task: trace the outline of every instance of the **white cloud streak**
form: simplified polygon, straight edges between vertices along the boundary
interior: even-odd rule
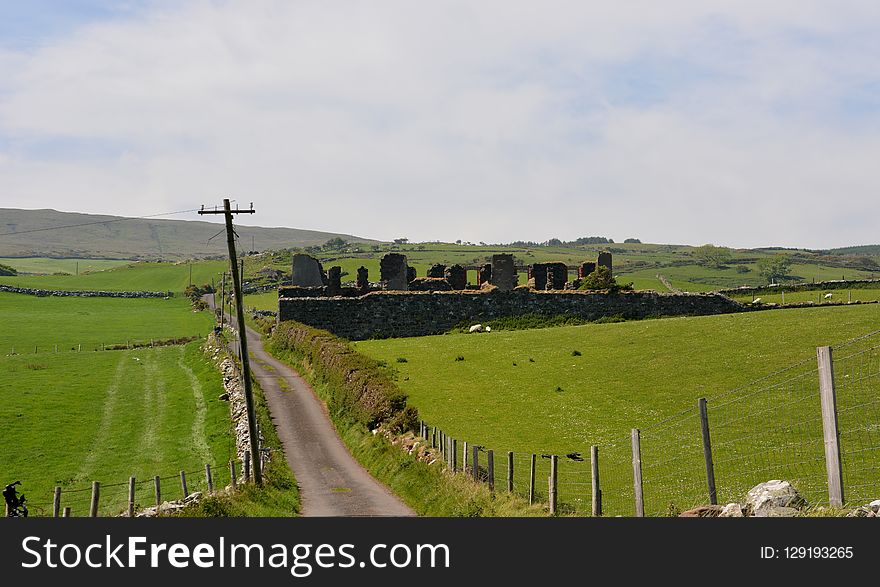
[[[0,175],[4,176],[3,205],[136,215],[208,203],[228,194],[258,207],[255,223],[348,232],[370,237],[485,241],[540,240],[595,235],[668,242],[825,247],[878,241],[865,212],[876,208],[879,105],[864,88],[880,87],[877,30],[880,8],[875,2],[741,1],[599,2],[229,2],[161,3],[126,20],[92,24],[29,53],[0,52]],[[868,99],[852,107],[853,95]]]

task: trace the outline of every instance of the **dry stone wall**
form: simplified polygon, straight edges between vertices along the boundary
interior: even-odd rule
[[[0,285],[0,292],[17,293],[45,297],[49,296],[68,297],[102,297],[125,298],[156,298],[173,297],[173,292],[124,291],[81,291],[49,290],[29,288],[23,288],[4,285]]]
[[[353,341],[373,338],[419,336],[442,333],[463,322],[481,322],[504,317],[531,314],[551,316],[569,314],[589,321],[612,315],[632,319],[660,316],[703,315],[737,312],[745,309],[743,305],[719,294],[661,294],[654,292],[622,292],[615,294],[596,292],[564,291],[542,292],[518,288],[512,291],[398,292],[373,292],[364,296],[349,298],[279,298],[279,321],[292,320],[328,331]]]

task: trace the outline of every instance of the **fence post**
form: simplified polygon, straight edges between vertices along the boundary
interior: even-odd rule
[[[437,447],[437,428],[436,426],[432,428],[431,439],[431,448],[434,449]]]
[[[249,451],[244,454],[244,482],[248,482],[250,478],[250,453]]]
[[[644,517],[644,505],[641,462],[640,447],[640,433],[639,429],[632,429],[631,435],[632,447],[632,458],[634,481],[634,487],[635,509],[637,517]]]
[[[183,496],[185,500],[189,496],[187,485],[185,471],[181,470],[180,473],[180,477]]]
[[[487,463],[488,485],[490,491],[494,491],[494,452],[490,449],[487,453]]]
[[[602,516],[602,510],[601,489],[599,473],[599,467],[598,446],[594,445],[591,448],[591,482],[592,504],[592,516],[597,517]]]
[[[536,467],[536,454],[532,454],[530,460],[529,502],[530,505],[534,504],[535,498],[535,489]]]
[[[467,474],[468,465],[469,461],[468,456],[468,443],[465,441],[463,441],[462,458],[463,465],[462,466],[462,472]]]
[[[136,479],[133,475],[129,480],[128,495],[128,517],[133,519],[134,515],[135,495],[135,489]]]
[[[709,495],[710,504],[717,505],[717,495],[714,470],[709,428],[707,402],[706,398],[700,398],[698,401],[700,416],[704,455]]]
[[[231,485],[234,491],[237,489],[237,483],[235,467],[235,460],[231,459],[229,462],[230,471],[231,479]]]
[[[508,467],[507,474],[507,489],[509,493],[513,493],[514,487],[514,454],[512,451],[508,451],[507,456]]]
[[[454,438],[450,440],[452,444],[451,457],[451,469],[454,474],[457,470],[457,457],[458,441]]]
[[[71,508],[68,506],[67,506],[63,508],[63,517],[65,518],[69,518],[71,513]]]
[[[161,505],[160,477],[157,474],[154,478],[154,484],[156,503],[157,506]]]
[[[475,482],[479,482],[479,475],[478,454],[479,448],[475,445],[471,446],[472,454],[472,463],[473,479]]]
[[[210,464],[206,464],[205,469],[207,485],[209,494],[213,493],[213,481],[211,469]]]
[[[558,455],[551,455],[551,470],[549,480],[549,495],[550,515],[556,515],[557,511],[557,492],[558,470]]]
[[[61,487],[57,486],[54,488],[53,505],[53,517],[58,518],[60,513],[61,491]]]
[[[829,346],[817,347],[817,353],[820,387],[820,393],[827,477],[828,481],[829,503],[831,507],[842,507],[844,502],[844,490],[842,482],[842,471],[836,403],[832,350]]]
[[[93,481],[89,517],[98,517],[98,507],[100,492],[100,483],[96,481]]]

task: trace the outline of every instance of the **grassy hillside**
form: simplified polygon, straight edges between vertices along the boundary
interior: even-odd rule
[[[224,238],[211,238],[224,227],[221,223],[206,222],[194,212],[186,216],[186,220],[134,219],[119,221],[121,217],[45,210],[28,210],[0,208],[0,257],[33,257],[31,256],[130,259],[181,259],[226,254],[226,242]],[[260,250],[319,245],[337,237],[350,241],[374,242],[350,235],[289,228],[269,228],[235,225],[242,247],[250,248],[252,244]],[[271,214],[266,214],[262,218],[271,219]],[[70,228],[57,228],[78,225]]]

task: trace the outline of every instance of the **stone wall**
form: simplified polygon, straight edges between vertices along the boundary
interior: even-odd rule
[[[125,298],[160,298],[173,297],[173,292],[115,291],[80,291],[48,290],[29,288],[22,288],[4,285],[0,285],[0,292],[18,293],[38,296],[43,297],[51,296],[68,297],[102,297]]]
[[[622,292],[617,294],[571,291],[541,292],[518,288],[512,291],[473,292],[469,291],[443,292],[375,292],[356,298],[279,298],[279,321],[294,320],[352,340],[361,340],[376,337],[419,336],[442,333],[462,322],[481,322],[508,316],[535,314],[550,316],[567,314],[588,320],[617,315],[632,319],[659,316],[723,314],[745,310],[744,306],[719,294],[661,294],[654,292]]]

